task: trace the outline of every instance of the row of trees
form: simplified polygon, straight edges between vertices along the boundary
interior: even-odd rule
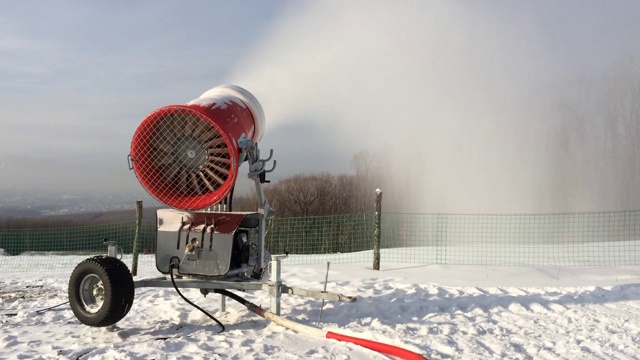
[[[636,209],[640,207],[640,108],[640,59],[630,56],[619,59],[615,65],[601,76],[578,79],[568,87],[563,97],[559,99],[557,109],[559,121],[549,128],[545,137],[549,143],[551,163],[550,164],[553,175],[551,187],[555,189],[554,196],[563,197],[565,201],[579,208],[614,209]]]
[[[360,174],[352,175],[341,174],[337,175],[324,172],[313,174],[299,174],[278,181],[271,185],[265,187],[265,196],[273,208],[277,210],[277,217],[299,217],[365,213],[374,211],[374,188],[367,185],[369,181]],[[255,210],[257,202],[256,194],[235,196],[233,210],[244,211],[250,211]]]

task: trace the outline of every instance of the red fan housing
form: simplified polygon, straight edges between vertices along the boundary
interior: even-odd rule
[[[244,89],[237,86],[218,86],[208,91],[198,98],[184,105],[172,105],[163,107],[152,112],[139,124],[132,141],[130,154],[134,171],[141,184],[155,199],[173,208],[183,210],[200,210],[220,202],[228,195],[235,185],[240,159],[240,149],[238,143],[242,136],[256,143],[261,139],[264,129],[264,114],[261,106],[255,97]]]

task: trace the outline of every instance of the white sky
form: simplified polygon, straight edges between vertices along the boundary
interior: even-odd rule
[[[107,191],[144,192],[125,164],[131,138],[139,122],[151,111],[164,105],[187,102],[213,86],[231,82],[245,87],[260,99],[268,119],[262,148],[274,148],[279,164],[275,179],[306,171],[346,172],[353,152],[369,148],[400,147],[427,141],[432,146],[417,149],[417,154],[455,147],[462,142],[472,150],[494,142],[486,151],[494,159],[520,139],[494,139],[505,124],[492,118],[501,117],[527,122],[535,121],[533,111],[522,109],[528,116],[514,116],[526,97],[542,93],[558,79],[601,73],[623,55],[640,53],[640,1],[544,1],[528,2],[494,1],[425,2],[337,1],[296,2],[278,1],[242,2],[217,1],[163,2],[1,2],[0,7],[0,190],[45,188],[53,192]],[[434,186],[476,173],[438,165],[431,160],[431,170],[442,174]],[[504,159],[498,167],[499,172],[513,170],[511,159]],[[461,168],[485,168],[490,165],[480,161]],[[441,123],[425,122],[424,118],[447,119]],[[472,142],[475,137],[485,140],[482,146]],[[476,118],[469,124],[459,119]],[[478,180],[495,184],[493,178]]]

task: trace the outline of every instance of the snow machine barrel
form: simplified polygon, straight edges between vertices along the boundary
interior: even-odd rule
[[[228,196],[235,184],[241,160],[240,143],[245,139],[257,143],[262,137],[264,130],[264,114],[261,106],[255,97],[246,90],[237,86],[228,85],[214,87],[197,98],[184,105],[169,105],[153,111],[139,125],[132,140],[130,157],[133,169],[140,183],[154,198],[170,207],[181,210],[200,210],[216,204]]]

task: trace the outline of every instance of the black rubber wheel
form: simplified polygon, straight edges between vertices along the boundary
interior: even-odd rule
[[[87,259],[77,265],[71,275],[68,288],[69,302],[74,314],[83,324],[96,327],[102,327],[114,324],[126,316],[132,306],[135,292],[133,279],[129,270],[123,262],[115,257],[101,256],[97,256]]]

